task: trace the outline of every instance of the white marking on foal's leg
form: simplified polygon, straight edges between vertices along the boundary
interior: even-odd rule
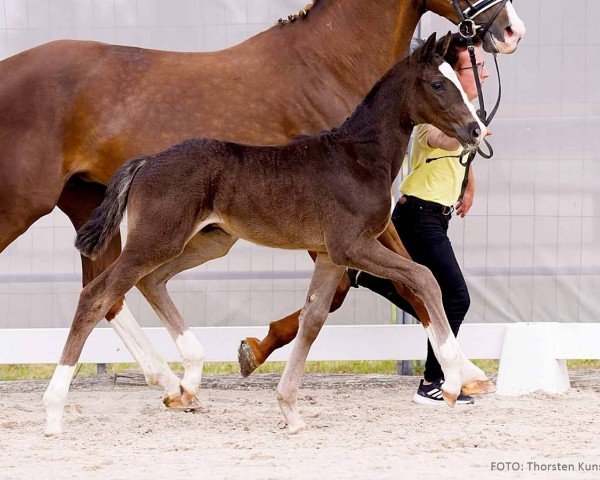
[[[201,380],[205,355],[205,351],[202,345],[192,332],[188,329],[178,336],[175,341],[180,353],[185,370],[183,379],[181,382],[182,387],[190,394],[195,395],[198,391]]]
[[[109,323],[121,339],[140,366],[149,385],[158,385],[163,389],[166,396],[180,395],[180,382],[178,378],[171,370],[167,364],[156,351],[133,316],[126,303],[124,303],[122,308],[117,314]]]
[[[45,435],[50,436],[62,433],[62,422],[64,407],[76,365],[71,366],[58,364],[46,391],[43,397],[43,401],[46,409],[46,422]]]
[[[475,120],[478,124],[481,132],[480,141],[486,133],[487,129],[483,124],[479,118],[476,111],[474,106],[469,100],[455,72],[452,68],[447,62],[443,62],[439,67],[440,72],[454,84],[458,89],[462,97],[464,102],[467,107],[471,112]]]
[[[442,386],[443,391],[449,393],[452,397],[457,397],[460,393],[462,385],[461,376],[461,361],[464,356],[455,337],[450,333],[442,343],[432,326],[427,326],[425,330],[435,354],[444,374],[444,382]]]

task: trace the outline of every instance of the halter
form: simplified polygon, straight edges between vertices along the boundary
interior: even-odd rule
[[[482,30],[479,34],[483,39],[509,0],[478,0],[473,3],[469,0],[465,0],[468,7],[462,11],[458,0],[451,0],[460,21],[458,26],[460,35],[466,39],[468,51],[474,75],[478,95],[479,109],[476,114],[487,128],[497,112],[501,99],[501,81],[496,53],[493,54],[494,61],[498,79],[498,98],[489,116],[487,114],[475,53],[475,48],[473,40],[478,30]],[[469,167],[478,152],[485,159],[491,159],[494,152],[489,142],[484,137],[484,141],[489,151],[485,152],[479,147],[471,152],[464,152],[458,156],[451,156],[432,158],[427,158],[426,163],[443,158],[458,158],[460,164],[467,168],[461,194],[461,198],[464,193]],[[478,16],[497,5],[499,6],[486,25],[479,24],[475,20]],[[422,9],[427,12],[427,0],[423,0]],[[466,154],[468,159],[462,160]]]

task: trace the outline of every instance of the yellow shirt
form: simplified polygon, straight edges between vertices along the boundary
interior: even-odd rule
[[[422,124],[415,127],[413,134],[413,140],[409,159],[411,172],[402,183],[400,187],[401,193],[448,206],[454,205],[459,198],[465,174],[465,167],[461,165],[457,158],[443,158],[426,164],[427,158],[460,155],[463,150],[463,146],[453,152],[437,148],[431,148],[427,142],[428,136],[432,126],[428,124]]]

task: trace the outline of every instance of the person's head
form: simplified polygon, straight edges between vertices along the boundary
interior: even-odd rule
[[[444,58],[456,72],[459,80],[469,99],[473,100],[478,97],[476,83],[468,49],[467,40],[458,33],[453,33],[450,44]],[[482,85],[490,75],[484,64],[484,57],[485,53],[482,47],[482,41],[477,35],[473,39],[474,46],[479,77]]]

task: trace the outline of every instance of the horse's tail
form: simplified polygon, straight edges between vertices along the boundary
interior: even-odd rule
[[[94,210],[89,220],[78,230],[75,243],[76,248],[84,255],[94,260],[105,250],[109,242],[118,230],[127,205],[128,195],[135,176],[138,170],[148,161],[148,157],[142,157],[131,160],[121,167],[114,175],[108,187],[102,204]]]

